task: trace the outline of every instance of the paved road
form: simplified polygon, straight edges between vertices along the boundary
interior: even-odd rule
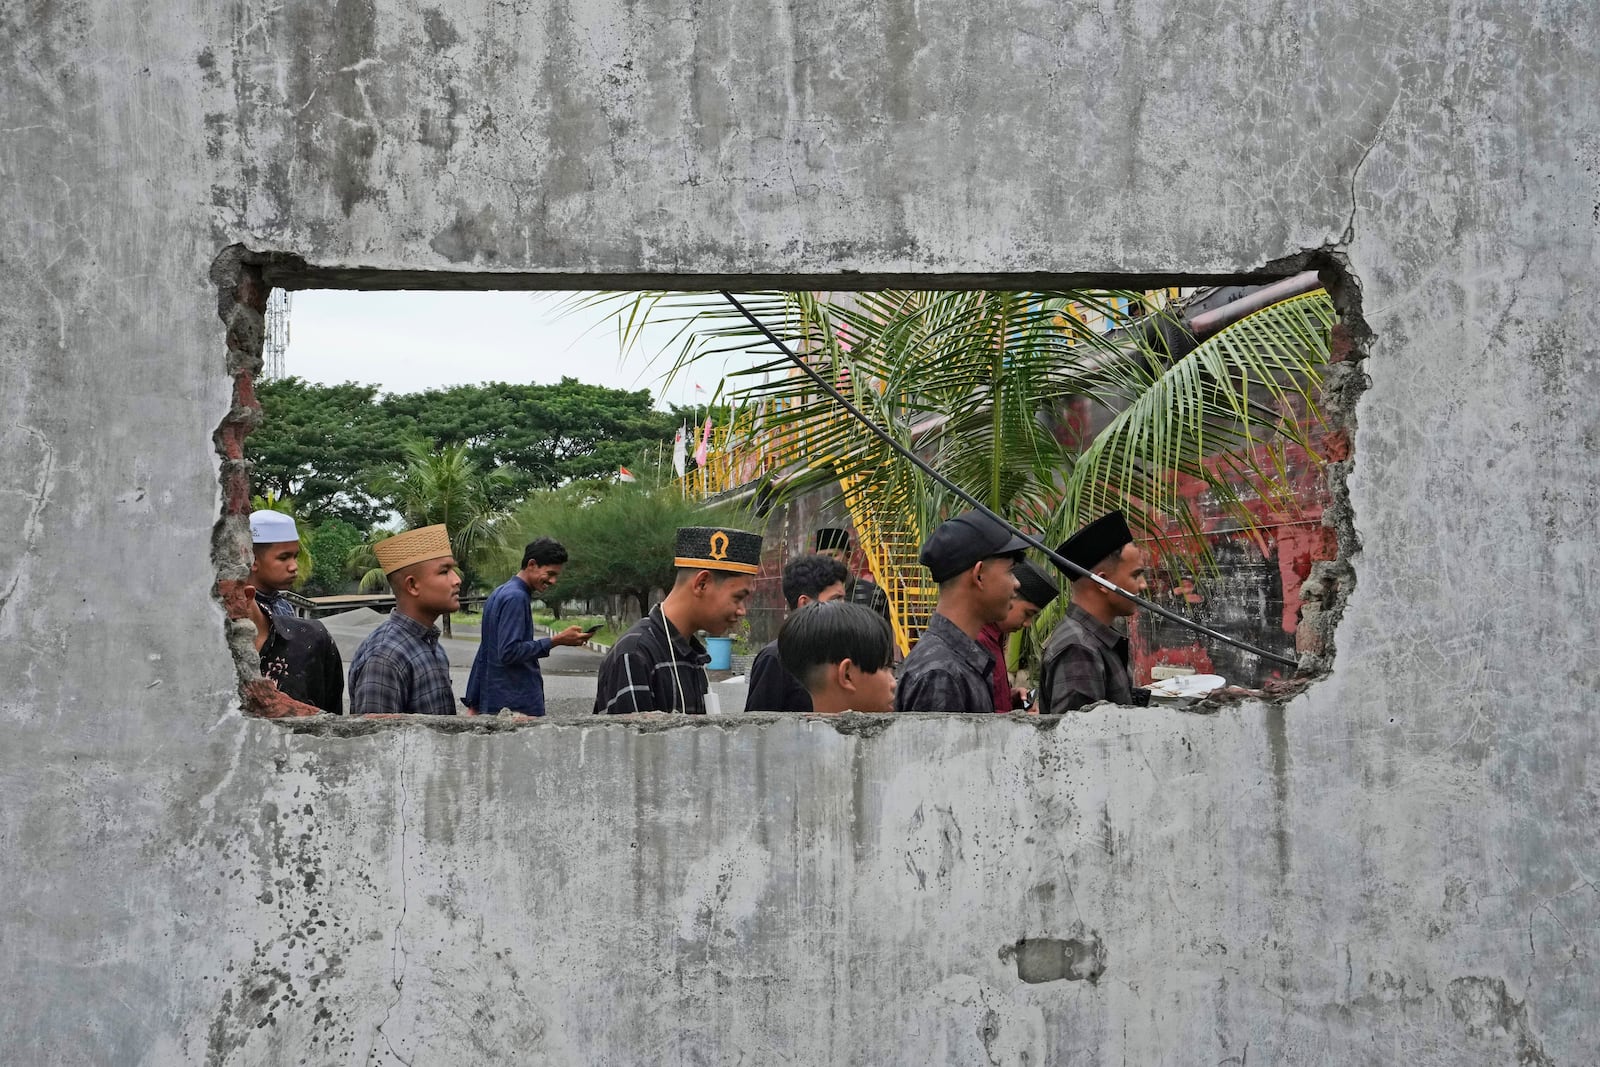
[[[548,713],[555,718],[591,715],[596,689],[596,676],[602,655],[592,648],[558,646],[541,663]],[[384,620],[384,615],[365,609],[359,609],[322,618],[339,649],[347,668],[362,640]],[[476,626],[456,626],[454,639],[440,639],[451,665],[452,684],[457,697],[465,692],[470,667],[479,647]],[[719,682],[716,687],[723,709],[729,713],[743,711],[746,690],[743,677]]]

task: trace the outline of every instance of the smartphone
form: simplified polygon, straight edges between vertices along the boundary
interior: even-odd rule
[[[596,625],[589,627],[583,631],[587,635],[592,635],[598,632],[602,628],[603,624],[596,624]]]

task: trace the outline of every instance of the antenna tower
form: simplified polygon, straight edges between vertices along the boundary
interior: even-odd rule
[[[290,295],[287,289],[275,288],[270,292],[266,308],[264,352],[263,380],[279,379],[285,375],[285,356],[289,341],[289,325]]]

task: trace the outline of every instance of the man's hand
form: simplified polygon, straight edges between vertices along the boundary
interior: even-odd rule
[[[575,625],[551,636],[551,641],[553,645],[577,646],[586,643],[591,635]]]
[[[254,625],[256,630],[256,635],[254,640],[255,648],[259,652],[270,636],[270,625],[256,599],[256,588],[251,585],[245,585],[243,591],[247,607],[247,616]]]

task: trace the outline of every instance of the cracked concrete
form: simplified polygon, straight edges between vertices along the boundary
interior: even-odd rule
[[[1600,254],[1600,31],[1581,2],[1105,3],[692,5],[678,0],[584,0],[549,6],[401,0],[236,0],[202,7],[66,0],[0,8],[0,506],[0,838],[9,848],[0,905],[0,1060],[34,1064],[360,1062],[738,1063],[1585,1062],[1600,1045],[1594,785],[1600,420],[1599,311],[1585,298]],[[809,286],[1214,281],[1293,269],[1313,254],[1345,267],[1361,324],[1338,538],[1347,568],[1318,574],[1339,651],[1329,674],[1280,706],[1097,712],[1056,721],[923,717],[853,723],[766,717],[712,724],[392,725],[244,719],[216,575],[236,576],[248,472],[234,451],[248,427],[266,286]],[[1024,976],[1002,948],[1044,945]]]

